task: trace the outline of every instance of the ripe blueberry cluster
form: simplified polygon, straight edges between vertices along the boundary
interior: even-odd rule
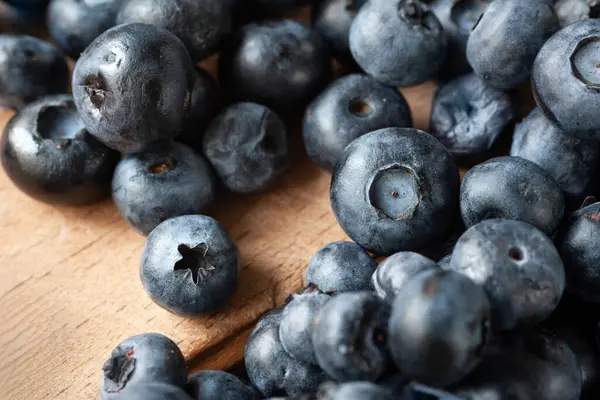
[[[53,44],[21,33],[0,33],[0,104],[17,110],[1,136],[0,159],[9,178],[26,194],[46,203],[76,205],[96,202],[111,194],[119,212],[134,229],[147,237],[140,265],[140,279],[151,300],[170,312],[188,317],[217,311],[226,305],[239,285],[240,252],[224,227],[207,214],[220,186],[238,195],[271,189],[291,162],[292,126],[301,125],[305,152],[317,166],[332,173],[330,193],[331,210],[350,241],[328,243],[308,263],[304,289],[261,318],[248,339],[244,358],[248,382],[224,371],[202,371],[189,376],[181,350],[169,339],[155,332],[131,337],[117,346],[103,367],[102,400],[276,399],[333,400],[401,399],[477,400],[494,399],[574,400],[600,397],[600,202],[595,201],[600,170],[600,3],[594,0],[59,0],[6,0],[0,9],[3,25],[15,30],[45,14]],[[399,89],[436,79],[440,85],[433,98],[428,133],[414,127],[411,109]],[[311,6],[312,27],[283,17],[289,9]],[[218,52],[219,83],[196,64]],[[65,54],[76,60],[71,79]],[[471,167],[462,177],[457,165]]]

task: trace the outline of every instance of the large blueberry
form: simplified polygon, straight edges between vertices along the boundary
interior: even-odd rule
[[[382,376],[389,366],[389,362],[387,338],[387,324],[389,316],[389,307],[370,292],[365,291],[342,293],[328,301],[320,310],[314,321],[313,344],[318,363],[331,378],[344,382],[363,380],[373,381]]]
[[[467,58],[476,75],[491,85],[500,89],[513,89],[525,82],[529,78],[533,63],[537,53],[547,40],[560,28],[558,19],[549,0],[526,1],[518,0],[503,0],[491,2],[469,36],[466,50]]]
[[[377,269],[377,262],[361,247],[355,243],[343,241],[329,243],[315,253],[309,262],[307,270],[306,283],[315,285],[322,291],[328,293],[337,293],[372,289],[371,280],[372,273]]]
[[[532,162],[519,157],[506,156],[491,159],[474,167],[464,176],[460,190],[460,207],[463,220],[466,226],[470,227],[483,220],[494,218],[501,218],[524,221],[530,223],[549,235],[553,233],[560,224],[565,208],[565,198],[562,190],[553,179],[549,177],[544,170]]]
[[[153,301],[162,307],[178,315],[191,316],[206,312],[210,312],[222,307],[232,296],[237,288],[239,271],[239,254],[236,244],[222,226],[215,220],[209,217],[200,215],[188,215],[169,219],[157,226],[147,238],[140,264],[140,275],[144,288]]]
[[[204,158],[183,144],[174,143],[166,146],[145,152],[131,154],[124,157],[118,165],[113,176],[112,187],[113,198],[121,216],[138,232],[146,236],[158,225],[167,219],[183,215],[202,213],[213,200],[215,194],[216,180],[210,167]]]
[[[265,189],[283,174],[289,163],[287,131],[283,122],[275,113],[265,106],[253,103],[237,103],[228,107],[213,120],[204,134],[202,141],[202,151],[212,165],[224,186],[233,192],[242,193],[249,193]]]
[[[431,134],[441,142],[453,155],[477,155],[488,152],[497,138],[515,117],[515,110],[509,95],[491,86],[473,74],[468,74],[460,77],[441,86],[434,96],[430,124]]]
[[[600,4],[595,0],[554,0],[554,8],[559,20],[561,26],[564,27],[573,23],[581,20],[600,17]]]
[[[550,122],[546,116],[539,108],[535,108],[515,129],[510,155],[524,158],[537,164],[548,173],[567,195],[567,199],[580,202],[589,188],[595,168],[599,158],[600,146],[596,140],[585,140],[566,135]]]
[[[72,86],[75,103],[89,132],[111,148],[126,153],[141,151],[158,142],[171,139],[180,132],[189,106],[194,80],[194,71],[191,60],[185,47],[177,37],[163,29],[143,24],[127,24],[115,27],[100,35],[84,52],[75,65]]]
[[[565,269],[559,255],[552,242],[547,236],[533,226],[520,221],[494,219],[484,221],[468,229],[461,237],[457,243],[451,257],[450,268],[467,276],[483,286],[490,299],[492,310],[492,321],[494,329],[509,330],[517,327],[534,325],[547,318],[558,305],[565,287]]]
[[[52,94],[64,93],[68,87],[69,77],[69,70],[63,53],[55,46],[40,39],[24,35],[8,34],[1,34],[0,39],[0,105],[15,108],[21,108],[26,104],[34,101],[41,97]]]
[[[443,239],[452,225],[457,206],[459,183],[458,169],[444,146],[427,133],[411,128],[386,128],[363,135],[350,144],[334,170],[330,192],[331,206],[340,225],[353,240],[366,249],[378,255],[388,255],[401,251],[413,251],[424,247],[434,241]]]
[[[109,195],[112,175],[120,157],[118,153],[106,147],[88,134],[75,108],[71,95],[54,95],[42,98],[26,106],[13,116],[5,128],[0,147],[0,157],[5,171],[14,184],[27,194],[43,202],[75,205],[95,202]]]
[[[412,127],[412,118],[410,108],[401,93],[381,83],[366,75],[354,74],[340,78],[333,83],[313,101],[305,110],[302,128],[305,146],[309,157],[320,167],[332,171],[338,160],[342,157],[345,147],[360,136],[375,130],[390,127]]]
[[[404,87],[416,85],[434,77],[444,62],[447,44],[446,36],[439,21],[427,6],[419,0],[371,0],[361,8],[351,26],[349,39],[352,55],[363,70],[376,79],[388,85]]]
[[[245,383],[236,376],[228,372],[212,370],[203,370],[189,376],[186,388],[187,392],[196,400],[220,399],[221,400],[258,400],[262,398],[259,392],[251,386]]]
[[[317,32],[291,20],[272,20],[246,25],[236,32],[224,45],[220,56],[219,77],[224,90],[233,100],[255,102],[279,111],[288,111],[303,107],[315,97],[328,83],[332,74],[330,52],[327,45]]]
[[[322,384],[316,396],[316,399],[323,400],[392,400],[397,399],[391,391],[374,383],[367,381],[354,381],[356,382],[339,383],[329,382]]]
[[[319,385],[326,380],[326,376],[318,366],[299,361],[288,355],[281,344],[279,337],[279,325],[281,318],[281,309],[275,309],[261,318],[246,343],[244,360],[247,373],[253,385],[266,397],[280,395],[298,396],[304,393],[316,391]]]

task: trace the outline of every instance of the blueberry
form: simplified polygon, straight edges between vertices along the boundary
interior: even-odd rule
[[[389,365],[389,360],[386,336],[386,331],[390,308],[371,293],[366,291],[342,293],[328,301],[321,309],[314,321],[313,344],[318,363],[331,378],[344,382],[360,380],[375,380],[383,374]]]
[[[361,136],[350,144],[334,170],[331,185],[330,196],[332,209],[342,228],[353,240],[366,249],[378,255],[389,255],[401,251],[414,251],[444,237],[451,226],[456,211],[459,186],[459,176],[457,168],[444,146],[427,133],[415,129],[403,128],[386,128]]]
[[[377,268],[377,262],[360,246],[351,242],[339,241],[330,243],[315,253],[308,264],[306,279],[307,284],[314,284],[322,291],[328,293],[337,293],[372,289],[371,276]]]
[[[314,330],[314,326],[313,322],[318,312],[330,298],[330,296],[319,291],[315,285],[309,285],[300,295],[291,295],[282,313],[279,329],[279,337],[282,345],[286,352],[294,358],[305,363],[317,364],[317,361],[312,341],[312,335]]]
[[[412,127],[412,119],[411,112],[407,103],[403,96],[393,88],[386,86],[366,75],[354,74],[340,78],[333,83],[310,104],[305,111],[302,130],[306,149],[312,161],[322,168],[332,171],[338,160],[342,157],[345,147],[360,136],[378,129],[390,127]]]
[[[127,397],[117,397],[114,399],[139,400],[193,400],[182,388],[167,384],[150,382],[133,386],[132,386],[130,391],[128,391]]]
[[[534,95],[536,102],[552,123],[567,134],[582,139],[600,140],[600,115],[597,111],[600,106],[600,95],[596,89],[600,81],[597,66],[598,62],[596,54],[600,45],[600,19],[591,19],[573,23],[559,31],[546,42],[539,52],[534,63],[532,75],[532,83]]]
[[[500,218],[519,220],[530,223],[549,235],[555,231],[563,216],[565,205],[565,199],[562,191],[552,178],[548,177],[547,173],[534,163],[519,157],[513,157],[506,156],[491,159],[474,167],[464,176],[460,190],[460,207],[463,220],[466,226],[470,227],[485,219]]]
[[[187,48],[193,61],[201,61],[217,50],[225,34],[229,33],[231,26],[231,19],[230,10],[222,0],[125,0],[117,15],[117,24],[140,23],[149,24],[168,30],[177,36]]]
[[[520,221],[494,219],[484,221],[468,229],[458,241],[452,254],[450,268],[467,276],[483,286],[490,299],[492,310],[493,325],[495,329],[506,330],[521,326],[533,325],[547,318],[558,304],[565,286],[565,271],[559,255],[550,239],[539,230],[531,225]]]
[[[555,1],[554,8],[559,20],[561,26],[564,27],[578,21],[591,18],[596,18],[600,17],[600,4],[595,0],[560,0]]]
[[[7,34],[0,34],[0,105],[15,108],[19,108],[46,95],[64,93],[68,87],[69,77],[69,71],[63,53],[53,45],[42,40],[25,35]]]
[[[140,265],[140,276],[145,289],[152,300],[162,307],[174,313],[186,316],[191,316],[206,312],[211,312],[223,306],[233,295],[237,286],[239,271],[239,253],[236,245],[222,226],[215,220],[209,217],[200,215],[187,215],[167,220],[156,227],[149,236],[146,242]]]
[[[69,95],[54,95],[42,98],[26,106],[13,116],[5,128],[1,143],[0,156],[5,171],[14,184],[30,196],[43,202],[74,205],[91,203],[109,196],[113,171],[119,160],[119,154],[107,148],[87,133],[73,103],[73,98]]]
[[[469,36],[466,51],[467,58],[476,75],[491,85],[500,89],[513,89],[525,82],[529,78],[533,63],[537,53],[547,40],[560,28],[558,19],[550,2],[546,0],[525,1],[519,0],[504,0],[491,2]]]
[[[417,253],[411,252],[399,252],[389,257],[380,263],[372,277],[372,281],[375,293],[381,300],[392,303],[399,290],[410,281],[410,279],[419,273],[426,271],[439,269],[438,264],[432,260]]]
[[[475,368],[480,361],[487,343],[490,326],[490,303],[483,289],[465,276],[453,271],[446,271],[436,268],[416,275],[409,280],[405,284],[396,294],[389,322],[389,345],[394,361],[405,377],[436,386],[444,387],[459,381]]]
[[[167,146],[149,151],[127,155],[118,165],[113,176],[112,186],[113,198],[120,213],[127,222],[138,232],[147,236],[158,225],[165,220],[182,215],[202,213],[214,199],[216,182],[210,167],[204,158],[183,144],[174,143]]]
[[[141,151],[158,142],[171,139],[181,130],[183,119],[189,107],[191,92],[194,82],[194,73],[191,60],[183,44],[174,35],[163,29],[143,24],[127,24],[112,28],[96,38],[80,57],[75,66],[72,86],[75,103],[89,132],[112,149],[127,153]]]
[[[177,345],[170,338],[158,333],[145,333],[128,338],[119,344],[112,352],[110,357],[103,366],[103,377],[101,383],[101,396],[102,400],[133,399],[139,387],[154,384],[166,384],[181,388],[185,385],[187,378],[187,371],[183,355]]]
[[[257,390],[243,382],[236,376],[224,371],[203,370],[188,376],[187,392],[192,396],[194,400],[216,399],[225,400],[258,400],[262,398],[260,394]]]
[[[320,387],[318,392],[316,398],[320,400],[394,400],[396,398],[391,391],[374,383],[366,381],[358,381],[354,382],[341,383],[327,382]]]
[[[497,138],[515,117],[515,111],[509,95],[491,86],[473,74],[469,74],[460,77],[441,86],[434,96],[430,124],[431,134],[441,142],[453,155],[477,155],[488,152]]]
[[[116,25],[116,14],[123,1],[119,0],[105,0],[101,1],[93,0],[51,0],[47,10],[46,21],[50,35],[57,44],[71,57],[77,59],[80,55],[93,40],[105,31]]]
[[[352,55],[363,70],[376,79],[388,85],[404,87],[416,85],[434,77],[444,62],[447,44],[446,36],[439,21],[427,6],[419,0],[370,0],[361,8],[351,26],[349,40]]]
[[[281,318],[281,309],[276,309],[262,317],[248,339],[245,349],[245,364],[248,375],[253,385],[266,397],[280,395],[297,396],[307,392],[313,392],[327,378],[319,367],[296,360],[286,353],[279,339],[279,325]]]
[[[566,194],[568,200],[580,202],[588,189],[599,157],[600,149],[598,142],[591,140],[585,140],[566,135],[553,125],[539,108],[535,108],[515,129],[510,155],[521,157],[535,163],[547,172]]]
[[[289,163],[288,144],[286,129],[281,119],[267,107],[252,103],[237,103],[228,107],[212,121],[203,137],[202,146],[203,152],[214,168],[217,175],[225,186],[234,193],[247,193],[259,191],[265,189],[283,174]]]
[[[223,88],[234,100],[255,102],[279,111],[291,111],[305,106],[326,86],[332,74],[329,49],[318,33],[291,20],[271,20],[263,22],[246,25],[234,34],[224,45],[220,56],[219,75]]]

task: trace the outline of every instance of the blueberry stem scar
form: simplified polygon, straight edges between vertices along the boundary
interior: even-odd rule
[[[182,257],[182,258],[174,264],[174,271],[184,270],[182,271],[190,270],[194,283],[199,284],[201,278],[206,278],[209,272],[215,269],[215,267],[209,263],[206,257],[208,250],[208,245],[205,243],[201,243],[193,247],[189,247],[185,244],[181,244],[178,246],[178,250]]]

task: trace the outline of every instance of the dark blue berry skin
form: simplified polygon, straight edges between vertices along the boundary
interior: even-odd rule
[[[293,111],[304,107],[326,86],[332,75],[330,52],[327,45],[317,32],[291,20],[272,20],[246,25],[239,30],[224,44],[219,63],[219,76],[223,89],[233,100],[259,103],[277,111]]]
[[[389,255],[402,251],[415,251],[433,242],[444,239],[453,222],[453,215],[456,215],[459,185],[459,176],[457,168],[444,146],[427,133],[411,128],[386,128],[361,136],[350,144],[333,172],[330,195],[332,209],[341,227],[355,242],[376,255]]]
[[[326,377],[322,370],[317,366],[301,362],[288,355],[281,344],[279,337],[279,325],[281,318],[281,309],[275,309],[261,318],[246,343],[245,350],[245,367],[251,382],[265,397],[285,395],[295,396],[316,391],[319,385],[325,381]]]
[[[330,378],[343,382],[348,382],[360,380],[374,381],[383,375],[390,363],[386,339],[387,323],[389,316],[389,306],[380,300],[369,291],[342,293],[328,301],[321,309],[314,321],[313,344],[318,363]]]
[[[46,21],[50,35],[55,42],[61,47],[66,54],[77,60],[80,55],[93,40],[105,31],[116,25],[116,14],[123,1],[119,0],[97,1],[91,0],[52,0],[47,8]]]
[[[228,107],[213,120],[204,134],[202,141],[202,149],[204,154],[213,167],[217,175],[225,187],[234,193],[250,193],[266,189],[278,178],[283,174],[289,163],[289,154],[287,132],[284,123],[275,113],[265,106],[253,103],[237,103]]]
[[[341,383],[328,382],[321,385],[315,399],[322,400],[392,400],[397,399],[392,392],[385,388],[369,381],[357,381],[353,382]]]
[[[312,341],[312,337],[314,329],[314,320],[319,311],[331,297],[331,296],[320,291],[314,285],[309,285],[302,294],[290,296],[289,301],[283,310],[279,330],[279,337],[282,345],[288,354],[294,358],[305,363],[318,364],[316,357]]]
[[[440,268],[445,270],[450,269],[450,265],[452,254],[448,254],[448,255],[444,257],[437,263]]]
[[[487,344],[490,325],[491,310],[490,303],[483,289],[469,278],[454,271],[446,271],[436,268],[416,275],[405,284],[398,292],[393,303],[388,329],[390,350],[397,366],[405,377],[438,387],[446,387],[459,381],[475,368],[480,362]]]
[[[558,305],[565,287],[565,269],[559,255],[550,239],[539,230],[531,225],[520,221],[493,219],[484,221],[468,229],[458,241],[452,254],[450,268],[467,276],[483,286],[491,302],[493,328],[499,330],[507,330],[536,324],[547,318]]]
[[[156,227],[149,236],[146,242],[140,265],[140,275],[144,288],[154,302],[171,312],[184,316],[192,316],[207,312],[211,312],[223,307],[232,296],[237,288],[239,271],[239,254],[236,244],[222,226],[212,218],[200,215],[187,215],[167,220]]]
[[[469,36],[466,49],[467,58],[476,75],[491,85],[503,90],[514,89],[528,80],[536,54],[548,39],[560,28],[558,19],[550,2],[546,0],[527,1],[517,0],[505,0],[497,2],[492,1]]]
[[[545,171],[534,163],[519,157],[504,156],[491,159],[474,167],[464,176],[460,190],[460,207],[463,220],[466,226],[470,227],[481,221],[492,218],[501,218],[524,221],[533,225],[548,235],[552,234],[560,224],[565,208],[565,197],[562,190],[553,179],[549,177]]]
[[[597,111],[600,106],[600,94],[595,90],[600,80],[596,75],[597,71],[596,64],[597,43],[600,38],[600,19],[590,19],[573,23],[555,34],[546,42],[539,52],[534,62],[532,76],[532,84],[535,99],[538,105],[554,125],[567,134],[582,139],[600,139],[600,115]]]
[[[195,61],[201,61],[217,50],[225,34],[229,33],[231,29],[231,17],[229,7],[221,0],[125,0],[116,17],[117,24],[138,23],[150,24],[170,31],[180,39],[187,48],[191,57]]]
[[[561,28],[578,21],[593,18],[598,18],[600,14],[599,4],[593,0],[559,0],[554,2],[554,8],[559,20]]]
[[[570,202],[580,203],[587,193],[599,158],[600,146],[598,142],[593,140],[585,140],[566,135],[553,125],[539,108],[535,108],[515,129],[510,155],[521,157],[535,163],[547,172],[550,177],[562,188]]]
[[[411,252],[399,252],[389,257],[381,262],[372,276],[372,281],[375,293],[381,300],[392,303],[398,291],[416,275],[422,272],[426,271],[439,269],[438,264],[432,260],[417,253]]]
[[[443,144],[451,154],[470,156],[484,154],[488,152],[497,138],[515,117],[515,110],[509,95],[491,86],[473,74],[469,74],[460,77],[441,86],[434,96],[432,111],[430,119],[430,133]]]
[[[190,57],[181,41],[168,31],[150,25],[140,24],[127,24],[112,28],[96,38],[80,57],[75,66],[72,87],[76,105],[89,132],[111,148],[126,153],[138,152],[153,146],[158,142],[171,139],[180,132],[184,118],[189,108],[194,80],[194,71]]]
[[[194,400],[218,399],[223,400],[258,400],[262,398],[260,394],[256,389],[240,380],[237,376],[223,371],[203,370],[189,376],[186,388],[187,392],[191,395]]]
[[[215,196],[216,180],[206,160],[186,145],[174,143],[154,150],[127,155],[117,166],[113,177],[112,186],[113,199],[122,217],[138,232],[146,236],[163,221],[177,216],[202,213],[212,202]]]
[[[318,287],[322,291],[326,293],[339,293],[372,289],[371,277],[377,268],[377,262],[361,247],[355,243],[342,241],[329,243],[314,254],[309,263],[307,271],[306,280],[307,284],[312,284]]]
[[[352,55],[362,69],[376,79],[391,86],[406,87],[416,85],[434,77],[444,62],[447,44],[446,36],[439,21],[427,6],[419,0],[371,0],[361,8],[351,26],[349,40]]]
[[[380,129],[390,127],[412,127],[412,118],[410,109],[402,94],[394,89],[383,84],[366,75],[360,74],[352,74],[336,80],[307,107],[304,116],[302,129],[305,146],[309,156],[318,166],[327,170],[333,170],[338,160],[342,157],[345,147],[361,135]]]
[[[133,386],[127,396],[115,398],[115,400],[119,399],[128,400],[193,400],[184,390],[178,387],[166,384],[150,382],[134,386]]]
[[[595,203],[579,209],[569,217],[559,235],[557,242],[557,247],[564,263],[567,279],[567,290],[576,296],[588,302],[600,303],[600,250],[596,240],[597,236],[600,232],[600,203]]]
[[[54,95],[42,98],[26,106],[13,116],[5,128],[0,147],[0,157],[5,171],[14,184],[25,193],[38,200],[49,203],[73,205],[87,204],[101,200],[109,195],[112,175],[120,157],[118,153],[106,147],[89,135],[76,111],[72,96],[68,95]]]
[[[172,385],[178,388],[183,388],[187,380],[187,372],[184,357],[177,345],[170,338],[158,333],[145,333],[128,338],[119,344],[113,351],[103,367],[103,377],[101,383],[101,400],[133,399],[139,387],[151,384],[161,384]],[[173,398],[179,400],[179,396]]]
[[[421,384],[417,383],[411,383],[405,387],[403,395],[402,400],[466,400],[448,392]]]
[[[68,87],[69,77],[69,70],[63,53],[55,46],[40,39],[24,35],[12,34],[0,34],[0,105],[17,109],[46,95],[64,93]],[[52,79],[48,79],[51,75]]]

